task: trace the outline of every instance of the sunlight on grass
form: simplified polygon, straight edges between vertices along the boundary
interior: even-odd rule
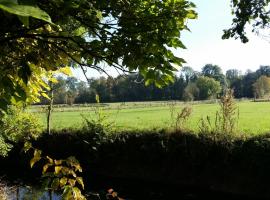
[[[114,123],[117,129],[123,130],[132,129],[138,129],[165,128],[170,126],[170,112],[168,104],[165,103],[161,104],[156,104],[152,102],[142,104],[126,103],[121,109],[121,104],[108,104],[108,110],[104,111],[108,116],[109,122]],[[237,104],[239,108],[239,131],[244,133],[255,134],[270,132],[270,102],[257,102],[245,101],[243,102],[238,102]],[[79,128],[82,126],[83,122],[81,115],[84,115],[88,117],[95,117],[93,109],[81,108],[78,112],[78,108],[71,107],[67,109],[62,109],[62,112],[53,112],[52,119],[54,129],[67,128]],[[189,129],[196,131],[198,131],[198,125],[202,117],[210,116],[213,121],[215,119],[215,115],[219,108],[218,103],[209,104],[203,103],[198,104],[191,104],[193,111],[188,124]],[[38,113],[43,122],[44,126],[46,121],[45,113]],[[179,103],[175,108],[177,110],[188,104]]]

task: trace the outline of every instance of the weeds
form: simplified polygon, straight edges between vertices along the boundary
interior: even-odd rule
[[[213,124],[209,116],[205,117],[207,119],[201,118],[199,126],[199,133],[203,134],[204,133],[212,134],[215,138],[217,137],[221,137],[232,136],[236,134],[238,128],[239,112],[238,108],[234,100],[233,92],[234,91],[230,89],[225,92],[225,94],[221,97],[220,102],[220,110],[216,112],[215,120]]]
[[[176,104],[177,103],[173,102],[169,104],[170,115],[171,119],[171,127],[173,127],[175,131],[186,131],[187,127],[187,123],[192,113],[192,107],[188,106],[183,107],[178,113],[176,109]]]

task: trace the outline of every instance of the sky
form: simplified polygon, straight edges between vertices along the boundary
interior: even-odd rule
[[[270,43],[261,37],[256,35],[253,33],[248,33],[249,39],[248,43],[244,44],[239,40],[232,39],[226,40],[221,39],[224,29],[230,28],[232,19],[230,4],[230,0],[192,0],[196,5],[196,10],[198,13],[198,19],[189,21],[188,26],[191,32],[186,31],[181,33],[181,39],[187,48],[186,50],[178,49],[174,50],[174,53],[178,56],[185,59],[187,63],[183,66],[189,66],[198,71],[206,64],[215,64],[221,67],[224,73],[229,69],[236,69],[240,70],[244,73],[248,69],[255,71],[261,65],[270,65]],[[73,74],[81,79],[84,79],[81,70],[75,70]],[[96,77],[101,75],[93,70],[89,70],[88,75],[90,77]],[[109,71],[110,74],[114,76],[118,74],[116,71]]]
[[[198,71],[206,64],[215,64],[221,67],[224,73],[229,69],[235,68],[244,72],[248,69],[255,71],[261,65],[270,65],[270,43],[261,37],[250,32],[248,32],[249,42],[244,44],[239,40],[232,39],[226,40],[222,40],[221,38],[224,29],[230,28],[232,20],[230,0],[193,0],[197,7],[196,10],[198,13],[198,19],[189,22],[188,25],[192,32],[184,32],[181,37],[183,42],[186,46],[188,50],[174,50],[175,54],[185,59],[187,63],[185,65],[193,68]]]

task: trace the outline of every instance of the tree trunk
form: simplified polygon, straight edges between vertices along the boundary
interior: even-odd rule
[[[49,95],[49,99],[50,97],[49,102],[48,108],[47,119],[47,132],[50,136],[51,132],[51,117],[53,105],[53,90],[52,86],[53,86],[51,82],[50,81],[49,85],[51,89],[50,88]]]

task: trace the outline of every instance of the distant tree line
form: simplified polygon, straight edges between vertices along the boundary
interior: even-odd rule
[[[74,104],[92,103],[96,101],[96,94],[99,94],[101,102],[115,102],[138,101],[172,100],[182,100],[186,101],[210,99],[220,97],[225,89],[230,88],[234,90],[234,94],[236,98],[261,98],[268,97],[270,90],[270,66],[262,66],[256,71],[247,70],[243,75],[241,71],[234,69],[227,70],[225,74],[224,74],[219,66],[210,64],[208,64],[203,67],[201,71],[196,71],[189,67],[183,67],[179,75],[175,76],[175,82],[163,88],[159,88],[154,85],[145,86],[143,77],[138,74],[131,74],[114,78],[110,77],[91,78],[88,83],[79,80],[73,77],[65,78],[61,76],[57,77],[58,83],[55,83],[53,87],[54,91],[54,104]],[[40,103],[46,103],[45,97]]]

